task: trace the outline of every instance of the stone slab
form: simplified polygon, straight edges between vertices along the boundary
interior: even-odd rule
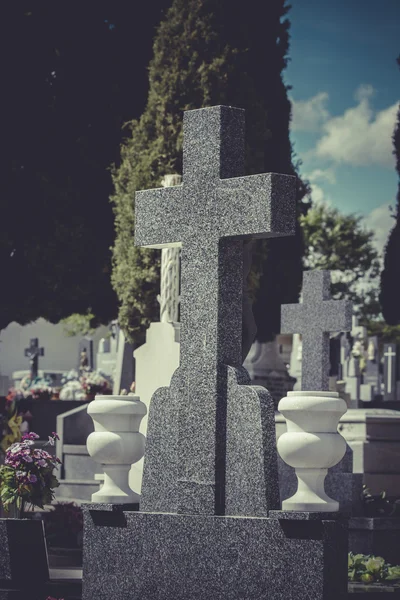
[[[347,591],[347,530],[344,521],[316,519],[288,520],[276,518],[245,518],[125,512],[113,513],[103,511],[90,511],[90,505],[84,505],[83,600],[195,600],[339,600]]]
[[[400,473],[400,440],[396,441],[354,441],[350,443],[353,451],[353,469],[354,473],[382,473],[393,474]]]
[[[400,518],[380,517],[371,518],[363,517],[351,518],[348,525],[349,529],[349,550],[354,553],[371,554],[381,556],[388,562],[393,565],[400,565],[400,546],[399,542],[400,532]]]
[[[222,514],[242,516],[267,516],[269,510],[279,508],[279,497],[274,414],[274,403],[266,389],[259,386],[249,386],[249,377],[247,371],[227,367],[225,375],[225,403],[218,416],[218,438],[224,460],[217,464],[219,487],[218,504]],[[190,512],[186,502],[185,491],[182,487],[178,497],[176,483],[182,475],[183,453],[186,447],[178,444],[177,416],[181,405],[185,381],[178,368],[172,379],[170,388],[162,388],[156,392],[151,402],[148,428],[147,447],[144,462],[144,476],[142,485],[141,510],[149,512]],[[203,499],[199,494],[198,501],[202,505]]]
[[[45,583],[49,578],[48,561],[43,522],[39,520],[0,518],[0,585],[11,584],[22,588],[35,583]]]

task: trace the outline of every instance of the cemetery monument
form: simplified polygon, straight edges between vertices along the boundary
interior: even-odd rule
[[[305,600],[309,598],[337,600],[347,587],[347,541],[345,525],[337,512],[279,511],[279,500],[273,400],[265,388],[248,386],[249,376],[242,367],[242,309],[243,239],[288,235],[294,232],[296,178],[278,174],[244,175],[244,110],[223,106],[184,112],[183,185],[137,192],[135,244],[150,247],[181,246],[181,361],[169,387],[156,391],[150,409],[140,511],[106,500],[84,506],[83,600],[112,597],[116,600],[227,600],[264,598]],[[106,436],[104,429],[95,429],[104,442],[97,447],[99,462],[108,457],[120,465],[128,460],[117,439],[125,440],[120,420]],[[321,367],[306,375],[316,385],[325,382]],[[112,426],[113,402],[120,403],[119,397],[108,397],[108,410]],[[105,412],[104,396],[95,399]],[[141,404],[136,396],[131,401]]]

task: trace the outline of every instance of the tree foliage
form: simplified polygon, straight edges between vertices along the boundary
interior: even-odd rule
[[[112,199],[114,204],[116,239],[113,251],[113,268],[112,281],[120,302],[119,321],[130,340],[140,344],[146,327],[160,316],[156,297],[159,287],[159,251],[134,248],[134,195],[136,190],[160,186],[161,180],[165,174],[182,172],[182,112],[186,110],[221,104],[246,108],[246,159],[247,173],[272,172],[295,174],[289,137],[290,104],[281,74],[287,62],[289,21],[285,18],[287,11],[284,0],[275,0],[268,5],[268,19],[264,19],[264,6],[257,0],[249,0],[244,11],[242,5],[224,0],[175,0],[158,29],[154,42],[153,57],[149,66],[149,93],[146,107],[141,119],[130,122],[126,140],[121,149],[121,165],[113,169],[114,192]],[[255,313],[261,340],[279,331],[279,309],[281,302],[297,302],[301,281],[301,259],[303,250],[300,228],[292,239],[256,242],[251,280],[256,294]],[[298,179],[298,207],[306,189],[304,184]]]
[[[118,159],[122,124],[133,115],[140,115],[145,104],[147,89],[145,68],[151,52],[152,26],[159,21],[161,6],[169,4],[169,0],[155,0],[141,7],[140,22],[141,36],[133,35],[138,10],[130,3],[80,3],[78,12],[75,3],[56,3],[46,0],[36,3],[18,1],[5,4],[2,11],[3,37],[9,59],[3,61],[4,100],[2,136],[3,146],[2,211],[7,217],[0,222],[0,268],[8,289],[0,298],[0,329],[13,320],[23,324],[41,317],[56,322],[72,313],[92,311],[101,322],[106,322],[117,313],[117,299],[111,285],[111,246],[114,239],[113,217],[109,199],[113,187],[108,165]]]
[[[346,298],[353,301],[356,314],[365,321],[379,316],[380,308],[377,297],[379,286],[378,278],[380,267],[378,252],[374,244],[374,232],[365,228],[362,223],[362,217],[354,214],[344,215],[338,209],[319,203],[310,208],[306,215],[300,217],[300,221],[303,232],[306,250],[304,265],[306,269],[324,269],[332,271],[332,297],[337,299]]]
[[[389,236],[385,251],[384,268],[381,274],[381,287],[380,300],[382,307],[382,313],[387,323],[392,326],[400,324],[400,306],[399,295],[400,267],[400,106],[399,108],[396,127],[393,135],[394,153],[396,160],[396,168],[399,178],[397,198],[397,207],[394,215],[395,219],[395,224]],[[400,55],[397,60],[397,62],[400,68]]]

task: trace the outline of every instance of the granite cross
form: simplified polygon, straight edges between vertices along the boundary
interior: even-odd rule
[[[303,300],[301,304],[287,304],[281,306],[281,333],[302,333],[302,390],[309,391],[326,391],[329,387],[329,332],[348,331],[352,326],[352,302],[345,300],[337,301],[331,300],[330,291],[330,272],[321,270],[304,271],[302,294]]]
[[[30,377],[33,381],[38,375],[38,356],[44,356],[44,348],[39,348],[39,342],[38,338],[34,338],[30,340],[30,344],[29,348],[26,348],[24,352],[25,357],[30,359],[31,368]]]
[[[181,319],[180,374],[182,378],[179,439],[183,477],[177,484],[177,490],[198,505],[201,497],[204,507],[214,505],[216,463],[218,459],[218,434],[226,404],[226,391],[221,366],[242,367],[242,264],[243,240],[294,234],[296,181],[294,177],[280,174],[260,174],[244,177],[244,110],[225,106],[185,111],[183,122],[183,180],[181,185],[136,192],[135,204],[135,245],[157,248],[181,246]]]

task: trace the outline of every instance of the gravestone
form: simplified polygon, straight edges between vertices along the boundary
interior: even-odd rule
[[[397,345],[393,343],[388,344],[384,344],[383,356],[384,362],[384,367],[383,371],[384,383],[383,399],[385,402],[390,401],[397,401],[397,381],[399,378],[399,354]]]
[[[351,319],[352,303],[346,300],[336,301],[330,299],[330,271],[314,270],[315,271],[304,271],[302,292],[303,300],[302,304],[290,304],[282,305],[281,312],[281,333],[302,333],[302,390],[310,391],[315,390],[321,391],[329,389],[329,332],[344,331],[351,328]]]
[[[134,346],[126,338],[123,331],[116,325],[115,332],[117,340],[117,357],[115,369],[115,376],[113,384],[113,394],[117,395],[121,393],[121,390],[125,390],[129,392],[131,386],[135,378],[135,363],[133,354],[134,352]]]
[[[39,356],[44,356],[44,348],[39,346],[39,342],[38,338],[34,338],[30,340],[30,344],[29,348],[26,348],[24,352],[25,357],[30,358],[30,377],[32,381],[38,377],[39,361]]]
[[[302,355],[302,345],[301,338],[300,334],[294,333],[292,339],[292,348],[290,360],[290,365],[289,372],[290,376],[296,379],[293,389],[295,391],[301,390],[301,377]]]
[[[100,339],[96,358],[96,362],[97,370],[101,371],[104,374],[109,376],[113,381],[115,380],[118,348],[117,322],[112,320],[110,327],[110,333],[108,337],[102,338]]]
[[[244,111],[224,106],[185,112],[183,134],[183,186],[138,192],[136,196],[135,244],[152,247],[181,246],[181,361],[169,388],[158,389],[151,401],[140,513],[112,505],[84,505],[83,600],[112,597],[116,600],[210,600],[262,599],[271,589],[270,600],[284,598],[337,599],[345,591],[347,582],[346,532],[342,521],[331,514],[287,513],[275,510],[278,506],[277,468],[273,401],[265,388],[248,386],[249,378],[242,365],[242,239],[293,234],[295,214],[295,178],[276,174],[244,176]]]
[[[93,345],[93,339],[89,336],[85,336],[80,340],[79,345],[78,371],[78,373],[82,374],[86,371],[92,371],[94,368]]]
[[[366,366],[363,376],[363,383],[371,385],[374,389],[374,395],[380,395],[381,391],[381,383],[380,360],[378,340],[377,336],[372,336],[368,338]]]

